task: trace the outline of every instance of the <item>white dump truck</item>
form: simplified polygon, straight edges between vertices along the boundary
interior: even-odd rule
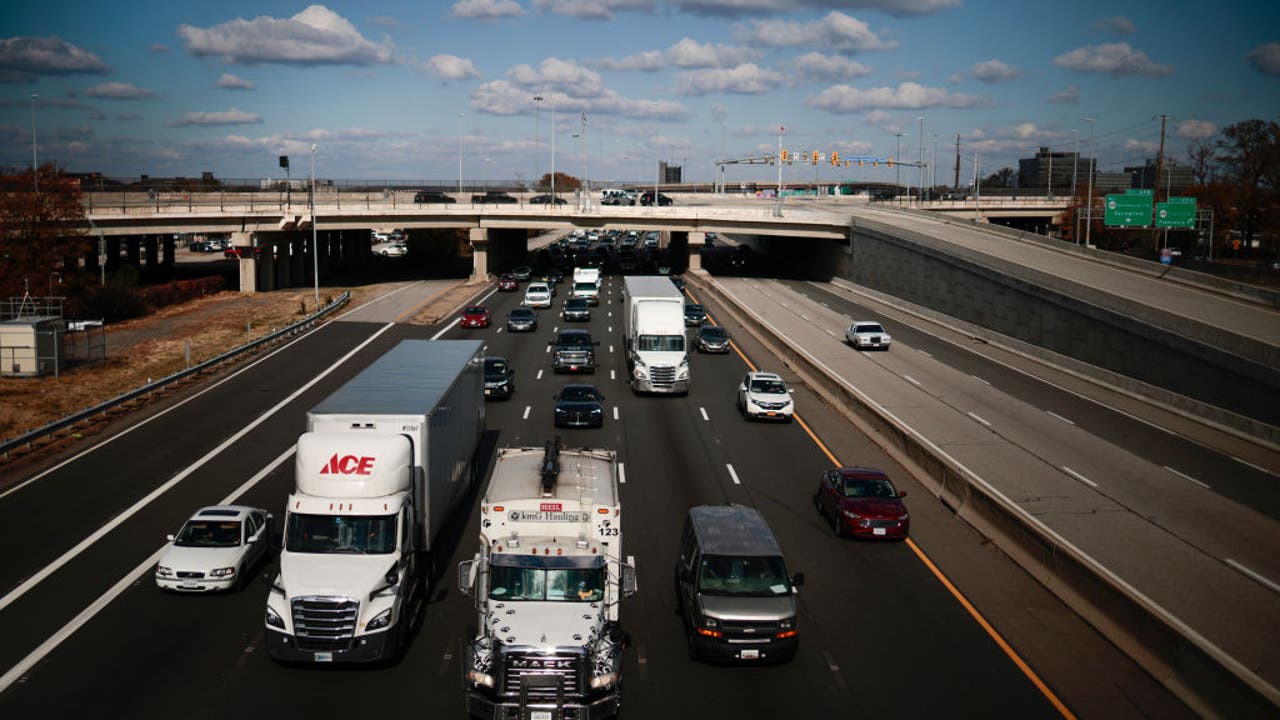
[[[688,393],[690,379],[684,317],[684,296],[669,279],[663,276],[627,276],[623,290],[625,347],[631,387],[636,393]]]
[[[623,537],[618,490],[618,466],[615,452],[597,449],[563,449],[558,438],[544,447],[499,449],[490,482],[481,503],[479,553],[459,565],[459,585],[463,593],[474,598],[479,617],[478,633],[465,647],[463,666],[469,716],[484,718],[575,718],[582,720],[614,716],[619,712],[622,654],[629,640],[619,625],[619,602],[636,591],[634,564],[622,554]]]
[[[424,599],[431,574],[432,552],[440,531],[475,480],[478,442],[485,428],[481,343],[475,340],[453,341],[405,340],[393,348],[308,412],[306,431],[296,442],[295,488],[288,498],[279,571],[268,596],[265,620],[268,653],[276,660],[295,662],[365,662],[396,658],[404,649],[415,607]]]
[[[575,268],[573,274],[573,284],[570,297],[586,299],[590,305],[598,305],[601,279],[601,272],[599,268]]]

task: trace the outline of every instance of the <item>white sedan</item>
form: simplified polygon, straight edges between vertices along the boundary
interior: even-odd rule
[[[204,592],[236,589],[243,585],[257,563],[266,556],[270,543],[270,531],[273,515],[261,509],[235,505],[204,507],[197,511],[183,526],[177,534],[168,536],[170,544],[161,557],[155,570],[155,581],[161,589],[178,592]]]
[[[854,347],[858,349],[876,349],[887,350],[891,342],[891,337],[880,324],[873,321],[854,321],[845,332],[846,340]]]

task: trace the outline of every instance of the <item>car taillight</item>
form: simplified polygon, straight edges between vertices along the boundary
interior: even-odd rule
[[[798,636],[798,631],[793,629],[791,630],[784,630],[780,631],[775,634],[775,638],[780,639],[784,639]]]

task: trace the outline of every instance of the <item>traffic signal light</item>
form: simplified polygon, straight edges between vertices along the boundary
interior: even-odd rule
[[[812,160],[812,164],[817,165],[819,161],[820,155],[819,151],[815,150],[811,154]]]
[[[832,151],[830,158],[830,164],[834,167],[840,165],[840,159],[838,151]]]
[[[789,155],[787,149],[782,149],[780,155],[780,162],[789,162]]]
[[[863,167],[864,165],[864,161],[860,159],[856,162],[858,162],[858,167]]]
[[[889,158],[887,162],[887,166],[891,168],[894,166],[894,160],[893,158]]]

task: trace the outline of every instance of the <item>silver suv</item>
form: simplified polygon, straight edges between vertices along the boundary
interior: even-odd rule
[[[780,376],[766,372],[750,372],[745,375],[738,388],[737,407],[746,419],[769,419],[790,422],[793,416],[794,404],[791,393]]]
[[[684,527],[675,572],[676,592],[692,658],[748,662],[788,662],[798,650],[797,608],[796,593],[805,580],[801,572],[789,577],[781,548],[759,510],[741,505],[705,506],[691,507]]]

